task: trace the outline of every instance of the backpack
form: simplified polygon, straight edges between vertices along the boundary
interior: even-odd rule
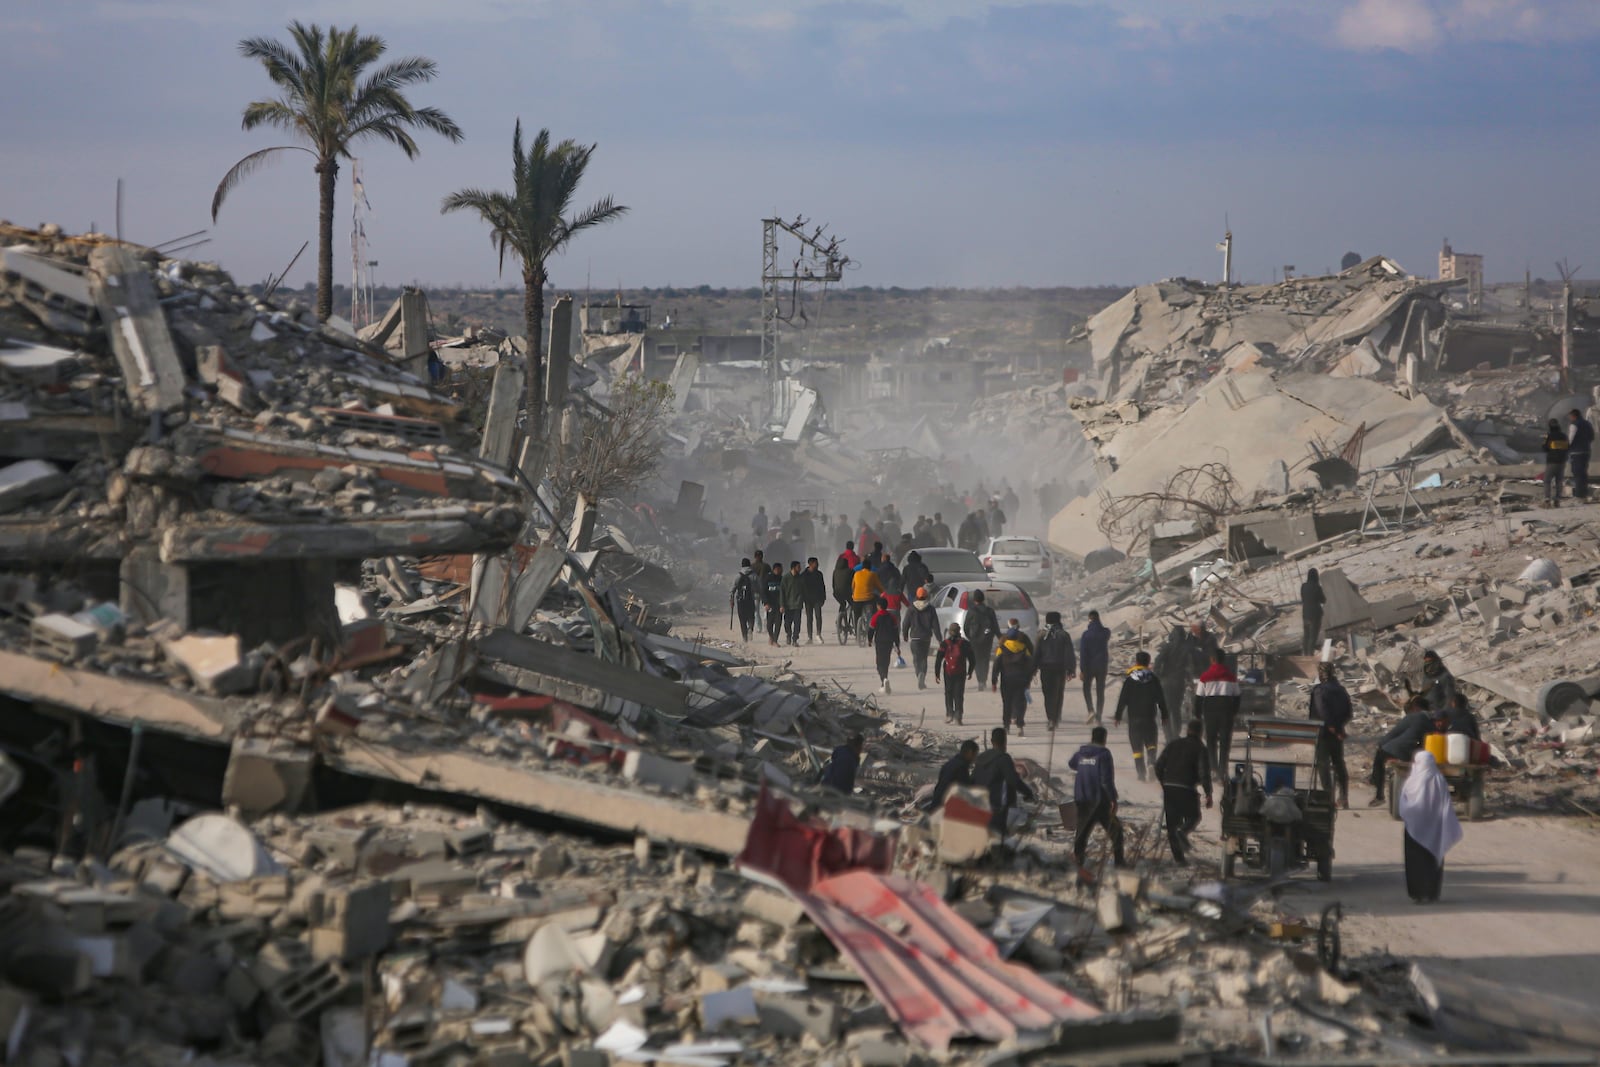
[[[755,598],[754,584],[751,575],[741,575],[736,582],[734,589],[734,599],[737,605],[741,607],[753,606]]]
[[[1050,667],[1063,666],[1067,660],[1066,650],[1071,642],[1068,636],[1063,630],[1050,630],[1038,643],[1038,664],[1042,667]]]
[[[962,676],[964,669],[964,650],[959,640],[950,639],[943,644],[942,658],[943,672],[948,676],[958,677]]]

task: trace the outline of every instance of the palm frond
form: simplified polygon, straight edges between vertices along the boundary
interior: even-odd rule
[[[280,100],[253,101],[245,107],[242,120],[242,129],[250,130],[263,125],[273,126],[293,133],[305,133],[302,114],[286,101]]]
[[[288,145],[290,146],[276,146],[251,153],[240,160],[227,172],[215,191],[212,206],[212,215],[214,224],[217,219],[222,204],[227,194],[245,178],[271,161],[276,153],[288,150],[296,150],[316,155],[302,146]]]

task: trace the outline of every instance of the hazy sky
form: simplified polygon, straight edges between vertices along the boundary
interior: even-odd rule
[[[279,35],[289,18],[349,23],[388,38],[391,56],[422,53],[438,61],[441,76],[412,99],[445,108],[467,133],[460,146],[425,137],[418,162],[381,143],[362,149],[379,283],[495,284],[497,263],[482,225],[466,215],[439,216],[439,198],[458,186],[506,186],[513,121],[599,144],[583,193],[616,195],[633,213],[608,229],[581,239],[553,268],[558,286],[757,285],[762,215],[803,213],[830,224],[860,265],[847,284],[1000,286],[1133,283],[1176,275],[1216,277],[1224,216],[1235,231],[1237,274],[1262,280],[1286,262],[1306,273],[1336,267],[1342,252],[1388,253],[1414,272],[1433,274],[1440,238],[1484,255],[1491,280],[1554,274],[1561,256],[1600,274],[1600,138],[1600,0],[1043,0],[1033,3],[923,0],[9,0],[0,1],[0,218],[111,229],[116,177],[126,179],[125,236],[151,244],[208,226],[214,184],[243,153],[278,142],[273,131],[241,132],[241,106],[270,92],[260,67],[236,55],[240,36]],[[246,283],[279,269],[315,230],[316,186],[307,158],[291,154],[235,191],[201,256],[218,259]],[[347,171],[336,208],[335,275],[349,279]],[[310,252],[289,281],[312,277]]]

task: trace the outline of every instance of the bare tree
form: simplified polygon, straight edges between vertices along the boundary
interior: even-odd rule
[[[1160,491],[1125,495],[1111,499],[1104,508],[1098,522],[1099,529],[1110,540],[1121,537],[1127,538],[1129,550],[1141,540],[1147,540],[1155,523],[1185,517],[1194,518],[1207,530],[1215,530],[1224,517],[1239,510],[1241,505],[1235,494],[1235,482],[1229,469],[1221,463],[1208,463],[1198,467],[1186,467],[1174,474]]]
[[[558,458],[552,463],[551,480],[563,515],[571,511],[580,492],[591,501],[631,492],[651,478],[659,467],[661,450],[661,428],[674,396],[668,383],[636,376],[619,379],[612,385],[609,404],[602,414],[583,417],[577,440],[562,446]]]

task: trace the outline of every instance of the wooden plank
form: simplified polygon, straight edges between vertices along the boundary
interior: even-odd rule
[[[113,351],[122,370],[128,394],[136,409],[143,412],[169,411],[183,404],[185,375],[147,268],[129,247],[108,244],[91,250],[89,260],[92,271],[91,289]]]

